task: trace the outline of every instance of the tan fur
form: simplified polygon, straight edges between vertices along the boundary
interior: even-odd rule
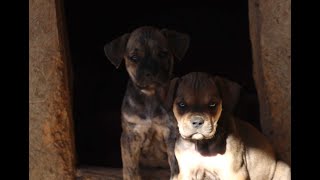
[[[180,136],[175,145],[175,154],[178,161],[180,172],[178,178],[180,180],[206,179],[237,180],[245,180],[249,179],[256,180],[287,180],[291,179],[291,171],[289,166],[283,162],[276,159],[273,148],[264,135],[248,123],[232,116],[231,111],[225,112],[222,105],[224,98],[231,95],[225,93],[221,87],[221,83],[227,82],[223,78],[219,78],[219,84],[215,84],[211,77],[203,73],[191,73],[181,78],[173,105],[173,113],[178,123]],[[217,105],[216,109],[211,111],[204,107],[210,102],[208,97],[215,99],[222,99],[222,103],[221,102]],[[202,116],[197,118],[204,119],[204,123],[200,126],[194,126],[192,119],[196,116]],[[211,142],[206,146],[201,146],[202,142]],[[185,106],[178,106],[181,101],[185,102]],[[233,87],[226,87],[233,83],[223,85],[230,90]],[[212,128],[216,123],[219,129]],[[201,134],[195,136],[194,133]],[[203,147],[208,151],[203,151]],[[201,105],[205,108],[200,109]]]

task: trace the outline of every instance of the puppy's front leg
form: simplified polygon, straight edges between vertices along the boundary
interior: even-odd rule
[[[170,176],[170,180],[177,180],[178,178],[179,171],[179,167],[175,156],[173,152],[174,151],[170,151],[170,153],[168,150],[168,157],[170,168],[171,173]]]
[[[165,139],[167,147],[168,160],[170,168],[171,175],[170,176],[170,180],[177,180],[178,178],[179,170],[179,166],[176,158],[174,152],[176,136],[176,133],[171,131],[170,131]]]
[[[290,180],[291,178],[291,168],[285,163],[281,161],[277,161],[275,172],[273,178],[275,180]]]
[[[137,134],[133,132],[122,132],[121,139],[121,151],[123,167],[123,179],[126,180],[141,180],[141,178],[139,170],[139,159],[141,150],[142,138]]]

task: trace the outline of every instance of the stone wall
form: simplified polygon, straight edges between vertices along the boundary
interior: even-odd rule
[[[263,132],[267,135],[272,142],[280,158],[290,164],[291,164],[291,0],[249,0],[249,16],[250,32],[253,56],[253,74],[259,98],[260,108],[260,119]]]
[[[70,98],[68,80],[69,80],[68,73],[67,52],[65,41],[64,41],[62,12],[60,4],[60,1],[48,0],[30,0],[29,3],[29,93],[29,178],[33,180],[38,180],[43,179],[47,180],[68,179],[74,179],[75,172],[74,165],[74,148]]]

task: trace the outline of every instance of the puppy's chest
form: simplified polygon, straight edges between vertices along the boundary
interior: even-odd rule
[[[187,143],[188,144],[180,145],[182,144],[176,145],[175,153],[179,163],[179,167],[182,174],[192,176],[200,172],[205,173],[209,173],[212,175],[217,177],[217,179],[233,179],[234,175],[232,169],[233,161],[233,157],[231,153],[227,151],[223,154],[219,154],[208,156],[204,156],[199,153],[196,149],[195,144],[191,144]]]
[[[122,119],[126,125],[131,127],[127,127],[139,134],[148,134],[147,138],[151,138],[153,134],[154,135],[160,135],[164,133],[169,130],[168,127],[169,116],[167,112],[164,108],[160,103],[158,99],[154,98],[138,98],[137,96],[133,96],[127,95],[124,100],[122,107]]]
[[[145,115],[144,119],[143,117],[142,119],[139,115],[131,114],[131,115],[124,113],[122,113],[122,120],[124,121],[125,129],[129,129],[135,133],[139,134],[145,138],[148,139],[153,139],[155,138],[160,140],[163,136],[167,136],[169,132],[170,128],[168,124],[169,117],[167,114],[163,114],[159,116],[151,116]]]
[[[147,120],[151,120],[155,121],[164,116],[168,113],[166,111],[162,106],[157,98],[149,98],[133,96],[127,95],[123,101],[122,108],[122,113],[131,114],[131,115],[135,115],[141,119],[141,121]]]
[[[189,167],[193,169],[202,168],[206,169],[211,170],[219,171],[223,169],[227,169],[232,166],[231,165],[232,158],[231,157],[229,154],[223,154],[225,155],[218,154],[214,156],[203,156],[198,152],[194,150],[188,149],[178,154],[179,161],[183,162],[180,164],[189,164],[186,162],[192,162],[192,165]]]
[[[168,166],[166,150],[167,147],[165,141],[169,136],[171,127],[169,121],[169,116],[163,107],[159,104],[156,106],[152,103],[148,106],[147,102],[142,109],[142,104],[137,103],[137,104],[131,102],[130,106],[126,106],[126,107],[122,112],[123,130],[128,131],[132,134],[135,134],[140,137],[142,141],[141,148],[141,153],[140,162],[142,165],[151,167],[156,166],[167,168]]]

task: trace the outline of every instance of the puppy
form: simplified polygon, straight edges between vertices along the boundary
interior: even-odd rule
[[[186,75],[176,81],[176,88],[172,85],[175,90],[170,89],[173,99],[167,103],[172,106],[172,112],[177,121],[180,136],[175,143],[175,154],[178,161],[180,173],[177,179],[186,180],[210,179],[233,180],[251,179],[255,180],[284,179],[286,180],[291,178],[291,171],[289,166],[283,162],[276,160],[275,154],[272,147],[266,138],[256,129],[251,125],[232,116],[235,105],[238,100],[240,92],[240,86],[233,82],[217,76],[213,77],[206,73],[194,72]]]
[[[166,95],[166,89],[169,84],[174,63],[174,59],[181,60],[185,54],[189,46],[189,35],[166,29],[159,30],[154,27],[145,26],[137,29],[130,33],[125,34],[109,43],[104,46],[105,54],[117,69],[124,58],[125,65],[130,78],[128,82],[121,109],[122,119],[121,151],[123,167],[123,179],[140,180],[141,176],[139,170],[139,165],[150,167],[161,167],[166,168],[170,166],[172,180],[178,172],[178,166],[174,155],[175,131],[175,125],[173,120],[169,116],[163,105],[163,100]]]

